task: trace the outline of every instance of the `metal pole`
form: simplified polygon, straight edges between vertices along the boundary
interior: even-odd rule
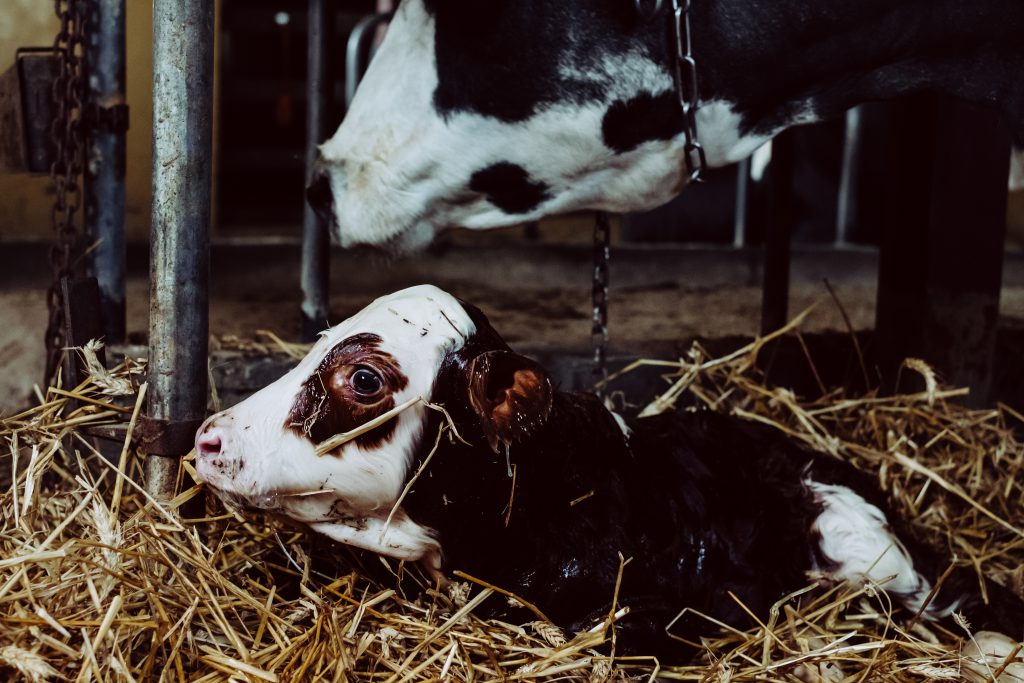
[[[153,192],[151,260],[150,345],[148,418],[165,428],[165,433],[180,435],[162,444],[161,455],[148,455],[146,463],[147,490],[156,497],[172,496],[178,464],[176,457],[191,450],[191,433],[175,427],[202,419],[206,414],[208,329],[209,232],[211,189],[214,19],[214,0],[154,0],[153,71]]]
[[[845,136],[838,198],[835,246],[843,246],[849,243],[849,232],[856,220],[856,203],[857,185],[860,156],[860,144],[862,125],[861,107],[855,107],[847,110],[845,122]]]
[[[737,164],[737,178],[735,204],[733,247],[739,249],[746,244],[749,187],[750,183],[750,173],[751,163],[749,157],[744,159]]]
[[[128,123],[127,108],[125,101],[125,0],[91,0],[88,5],[89,16],[85,60],[87,77],[88,99],[87,118],[89,130],[85,169],[85,230],[90,240],[96,245],[92,253],[91,269],[98,281],[100,297],[100,318],[106,343],[121,343],[125,335],[125,244],[124,225],[126,152],[125,133]]]
[[[302,336],[304,341],[313,341],[318,333],[327,328],[329,301],[329,263],[330,247],[327,227],[318,217],[307,201],[304,205],[303,240],[301,261],[302,317]],[[325,104],[324,99],[326,63],[326,33],[327,15],[324,0],[308,0],[307,38],[308,42],[307,58],[306,179],[308,185],[312,180],[312,169],[316,159],[317,147],[324,137]]]
[[[347,42],[346,49],[345,100],[346,110],[351,106],[357,87],[365,72],[369,62],[369,55],[364,63],[363,57],[371,50],[371,42],[376,36],[377,29],[394,16],[392,12],[370,15],[361,20],[353,29]]]
[[[790,277],[791,237],[796,219],[796,199],[793,185],[796,149],[795,130],[790,129],[781,133],[773,140],[771,164],[768,169],[769,201],[769,216],[765,235],[764,258],[764,277],[761,328],[762,335],[767,334],[784,326],[787,320]]]

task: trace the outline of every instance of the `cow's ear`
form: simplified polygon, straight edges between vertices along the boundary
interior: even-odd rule
[[[493,451],[498,452],[500,445],[508,445],[527,436],[548,419],[552,408],[553,392],[551,381],[545,369],[532,360],[508,351],[490,351],[475,357],[470,364],[468,390],[470,405],[479,418],[483,433]]]

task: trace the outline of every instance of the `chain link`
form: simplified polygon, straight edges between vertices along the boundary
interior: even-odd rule
[[[610,246],[610,223],[608,213],[598,211],[595,216],[593,248],[592,313],[592,345],[594,350],[593,371],[598,390],[598,395],[603,395],[603,383],[607,378],[607,345],[609,337],[608,324],[609,274]]]
[[[688,174],[691,182],[700,182],[707,165],[704,149],[698,140],[696,115],[699,108],[699,93],[696,62],[692,50],[692,40],[690,20],[691,0],[673,0],[674,29],[676,40],[676,77],[677,91],[684,116],[684,133],[685,137],[684,154]]]
[[[55,194],[51,213],[54,241],[49,253],[52,281],[46,297],[49,315],[45,341],[47,357],[46,378],[47,384],[55,378],[64,345],[64,311],[61,281],[74,276],[83,248],[82,236],[76,225],[76,218],[82,203],[81,179],[84,156],[83,104],[84,96],[84,78],[82,67],[86,11],[82,0],[55,0],[55,12],[60,22],[60,28],[54,42],[54,55],[58,62],[58,74],[53,84],[55,115],[50,132],[55,149],[55,159],[50,172]]]

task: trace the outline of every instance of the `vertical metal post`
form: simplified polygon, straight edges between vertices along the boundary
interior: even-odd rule
[[[749,157],[737,163],[737,174],[734,221],[733,247],[738,249],[743,247],[746,242],[748,207],[751,162]]]
[[[153,420],[172,424],[200,420],[206,413],[208,338],[209,227],[211,202],[212,129],[214,30],[214,0],[154,0],[153,65],[153,195],[151,256],[150,351],[148,416]],[[148,456],[146,464],[147,491],[162,498],[172,494],[178,459],[166,455],[185,455],[192,445],[182,440],[175,453]]]
[[[849,242],[849,233],[856,220],[856,203],[858,172],[860,156],[861,122],[861,107],[855,107],[847,110],[845,122],[845,134],[837,208],[836,236],[835,241],[836,246],[846,246]]]
[[[377,36],[377,31],[393,17],[392,13],[370,15],[361,20],[353,29],[349,36],[346,46],[345,97],[346,110],[351,107],[358,85],[364,75],[372,56],[373,42]]]
[[[123,342],[125,334],[125,246],[124,224],[127,110],[125,95],[125,0],[91,0],[88,4],[88,25],[85,58],[88,101],[86,113],[89,129],[85,168],[85,230],[89,238],[96,246],[92,252],[91,269],[99,284],[100,302],[100,316],[104,337],[109,344]]]
[[[785,325],[787,320],[790,274],[791,238],[796,221],[796,198],[793,185],[794,179],[796,148],[795,130],[789,129],[778,135],[773,141],[771,164],[768,169],[769,201],[769,214],[765,237],[764,258],[764,276],[761,327],[762,334],[766,334]]]
[[[329,300],[329,265],[330,247],[327,227],[318,217],[307,201],[304,206],[302,256],[301,254],[302,324],[301,334],[304,341],[313,341],[317,334],[327,327]],[[311,181],[313,165],[316,159],[317,147],[324,137],[325,104],[324,100],[326,63],[326,35],[327,15],[325,7],[326,0],[307,0],[307,60],[306,175],[307,186]]]

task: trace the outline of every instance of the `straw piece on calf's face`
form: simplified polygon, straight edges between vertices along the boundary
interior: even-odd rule
[[[773,603],[816,578],[827,581],[875,582],[913,612],[938,620],[962,610],[977,628],[998,630],[1018,640],[1024,627],[1024,604],[1010,592],[990,584],[991,608],[982,603],[973,574],[955,570],[936,593],[931,589],[949,562],[913,542],[871,479],[833,458],[803,450],[772,429],[707,411],[668,413],[629,421],[611,413],[592,395],[556,391],[545,369],[511,351],[478,310],[424,285],[384,297],[325,334],[310,354],[287,376],[231,409],[211,418],[197,436],[198,472],[224,499],[235,506],[279,512],[337,540],[399,559],[420,561],[437,576],[459,569],[530,600],[561,626],[582,630],[609,613],[619,579],[618,604],[632,609],[618,627],[620,649],[678,658],[686,649],[665,632],[694,643],[716,627],[706,617],[745,629],[753,623],[747,611],[764,618]],[[394,418],[318,457],[316,445],[408,403]],[[449,418],[461,439],[437,438]],[[428,409],[425,402],[443,405],[448,415]]]

